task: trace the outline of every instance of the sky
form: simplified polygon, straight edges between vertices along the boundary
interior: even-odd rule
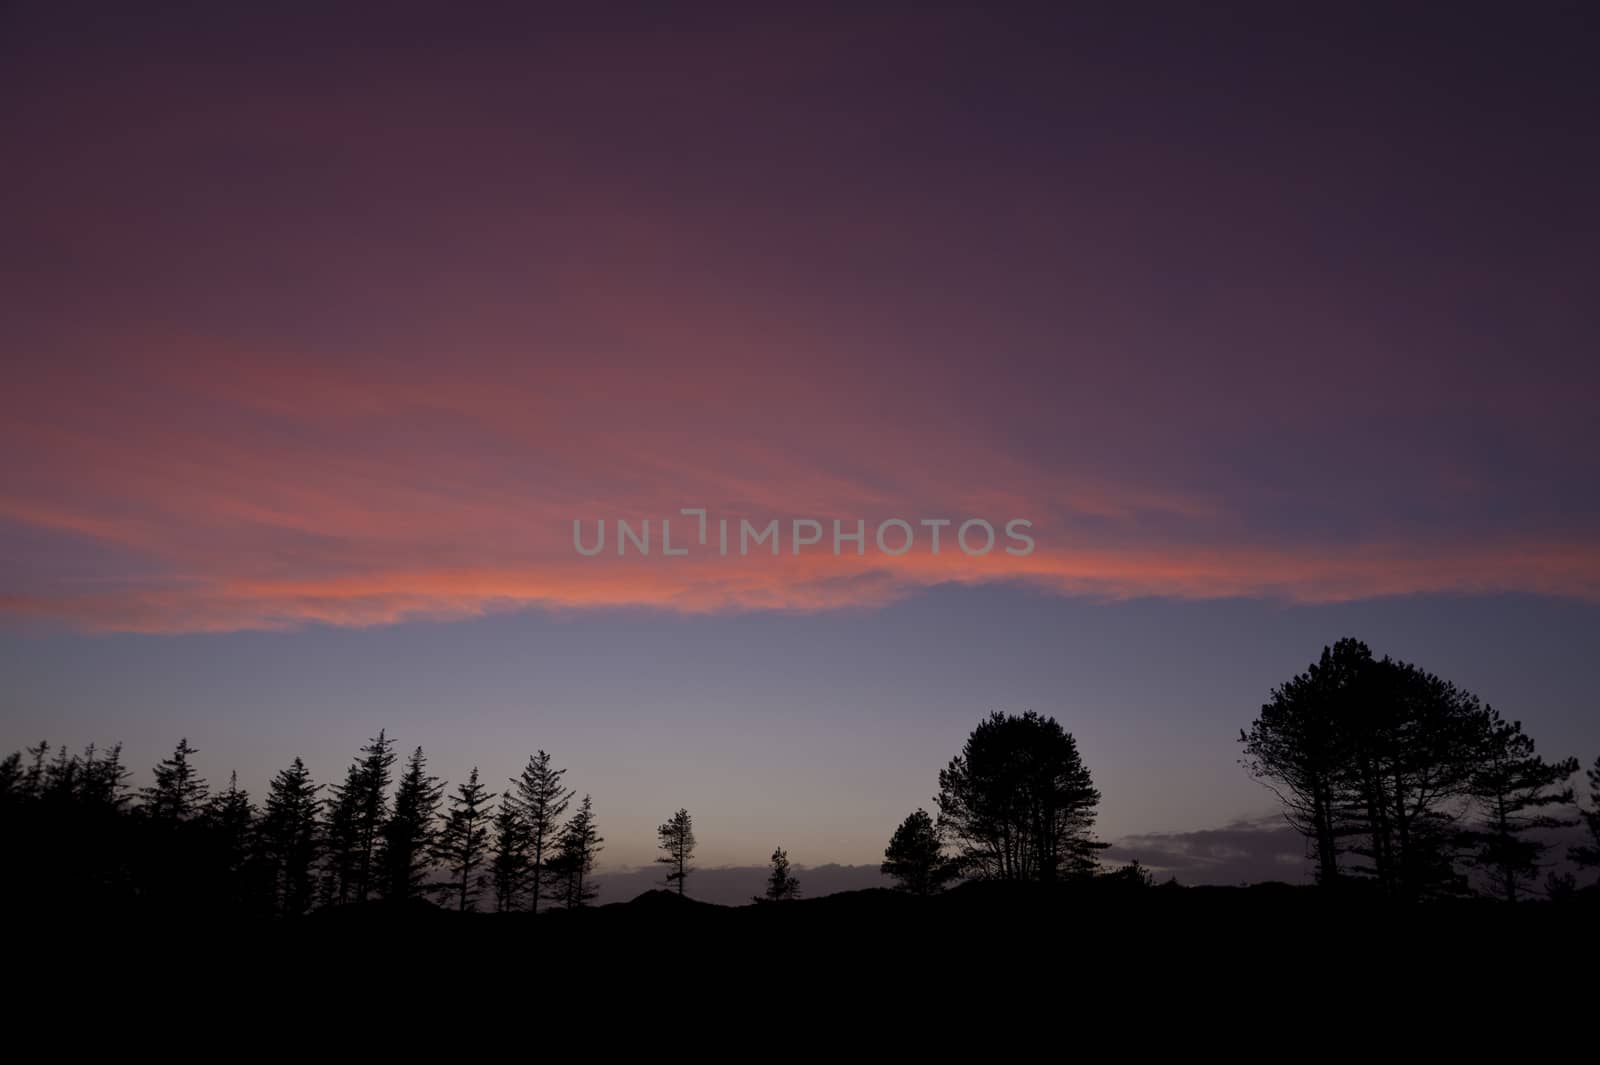
[[[1261,7],[1075,14],[1027,4],[951,13],[900,6],[572,10],[372,3],[222,12],[211,5],[16,4],[0,11],[0,354],[0,744],[120,742],[143,768],[187,734],[213,782],[235,769],[253,792],[297,753],[326,781],[381,727],[454,782],[475,765],[500,782],[543,747],[595,801],[613,867],[649,861],[656,823],[687,805],[707,864],[757,865],[780,843],[801,863],[875,864],[897,820],[931,800],[942,767],[989,710],[1049,712],[1073,732],[1103,793],[1100,833],[1119,841],[1258,825],[1273,803],[1237,766],[1237,736],[1271,691],[1343,635],[1451,678],[1523,722],[1549,754],[1600,755],[1600,723],[1587,681],[1600,644],[1600,425],[1595,248],[1600,177],[1593,15],[1551,4],[1493,13]],[[717,552],[720,521],[779,524],[779,551]],[[997,530],[994,549],[971,555],[952,538],[972,518]],[[649,555],[618,539],[617,521],[653,528]],[[913,533],[903,555],[874,540],[890,518]],[[794,546],[795,521],[816,522],[819,544]],[[865,536],[832,551],[833,522]]]

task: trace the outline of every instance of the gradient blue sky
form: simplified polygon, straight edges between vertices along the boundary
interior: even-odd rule
[[[1350,6],[1319,14],[1270,5],[1084,14],[1027,4],[972,10],[610,6],[602,13],[358,3],[244,13],[202,5],[13,4],[0,13],[1,176],[0,742],[122,742],[141,771],[186,734],[214,782],[236,767],[252,791],[297,753],[328,781],[380,726],[456,781],[475,763],[496,783],[544,746],[596,800],[612,864],[647,860],[656,824],[680,804],[695,812],[706,862],[757,863],[779,842],[802,862],[874,862],[895,822],[931,797],[938,771],[986,711],[1036,709],[1067,723],[1103,789],[1106,837],[1220,826],[1271,807],[1235,764],[1235,737],[1274,686],[1347,634],[1455,680],[1528,725],[1544,751],[1594,758],[1600,735],[1587,687],[1600,642],[1600,370],[1594,249],[1600,230],[1600,91],[1592,14],[1550,4],[1497,13]],[[579,558],[571,522],[659,520],[689,505],[753,519],[1031,519],[1033,554],[858,556]]]
[[[556,753],[575,786],[596,796],[612,864],[649,861],[655,825],[680,804],[694,811],[707,864],[758,864],[778,842],[808,864],[875,862],[898,819],[934,794],[937,772],[988,709],[1035,709],[1058,717],[1077,737],[1105,796],[1100,830],[1108,837],[1215,827],[1272,810],[1271,798],[1236,766],[1237,736],[1273,686],[1304,667],[1323,643],[1348,633],[1450,677],[1525,722],[1544,750],[1594,757],[1600,742],[1589,672],[1600,644],[1600,608],[1532,597],[1423,597],[1320,606],[1290,606],[1249,601],[1090,601],[993,586],[936,589],[884,609],[686,618],[655,611],[538,612],[448,623],[223,635],[9,635],[0,645],[7,738],[13,746],[44,736],[72,744],[123,739],[134,765],[152,764],[180,734],[201,746],[200,764],[215,781],[235,767],[252,790],[299,753],[322,781],[335,778],[368,734],[387,727],[403,746],[424,745],[437,772],[457,781],[476,763],[489,781],[504,782],[537,744]]]

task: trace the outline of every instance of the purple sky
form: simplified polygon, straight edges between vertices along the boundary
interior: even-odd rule
[[[1588,677],[1600,645],[1600,525],[1596,268],[1600,177],[1593,16],[1542,6],[1497,14],[1247,10],[1066,17],[1044,5],[962,15],[876,6],[871,13],[626,10],[595,17],[384,5],[242,15],[202,5],[21,4],[0,13],[5,384],[0,394],[0,741],[123,742],[142,767],[187,732],[213,779],[235,767],[252,790],[297,752],[326,781],[378,727],[426,747],[443,776],[505,778],[536,747],[548,748],[595,799],[614,865],[648,860],[655,825],[680,804],[693,810],[708,863],[755,864],[781,842],[798,862],[869,863],[984,712],[1030,708],[1057,715],[1078,737],[1103,792],[1106,837],[1219,829],[1271,807],[1235,764],[1235,738],[1270,690],[1345,634],[1452,678],[1526,723],[1549,754],[1600,754]],[[678,508],[784,525],[781,556],[577,555],[572,521],[692,524]],[[1032,521],[1033,553],[877,552],[870,531],[888,517]],[[865,554],[789,550],[793,519],[868,523]]]

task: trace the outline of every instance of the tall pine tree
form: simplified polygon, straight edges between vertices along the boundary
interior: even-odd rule
[[[771,857],[769,875],[764,896],[755,898],[756,902],[778,902],[795,900],[800,897],[799,881],[790,873],[790,864],[786,851],[780,847],[775,849]]]
[[[380,890],[384,898],[392,902],[402,902],[420,897],[424,891],[437,831],[438,808],[444,788],[437,779],[426,772],[426,758],[420,746],[413,751],[400,777],[395,794],[392,813],[382,831],[378,864],[382,871]]]
[[[323,901],[330,903],[365,902],[376,885],[375,858],[380,834],[388,819],[388,795],[395,758],[393,741],[382,730],[366,745],[348,770],[344,783],[334,785],[325,835],[328,851]]]
[[[550,866],[560,847],[561,819],[575,793],[564,786],[565,769],[556,769],[548,752],[540,750],[529,759],[520,777],[515,780],[519,813],[527,834],[528,894],[531,907],[536,913],[541,899],[565,896],[554,891],[554,881],[562,878],[552,877]]]
[[[441,895],[453,898],[459,911],[475,910],[477,899],[488,878],[484,871],[490,844],[490,803],[496,795],[487,793],[479,782],[479,772],[476,766],[471,769],[468,782],[458,785],[457,792],[449,798],[450,807],[437,842],[436,858],[449,875],[449,880],[440,886]]]
[[[230,774],[228,787],[210,798],[204,813],[215,885],[213,889],[213,904],[223,909],[240,909],[248,907],[252,901],[250,877],[253,870],[251,861],[255,827],[255,811],[246,790],[239,788],[236,771]]]
[[[204,780],[199,777],[190,760],[198,751],[183,737],[170,757],[162,760],[154,769],[155,785],[141,790],[142,808],[153,821],[177,822],[190,820],[205,809],[208,789]]]
[[[280,771],[271,781],[258,836],[274,911],[285,916],[299,916],[312,906],[316,864],[320,847],[319,812],[321,801],[315,797],[321,786],[314,785],[302,758],[296,757],[289,768]]]
[[[592,880],[594,866],[603,838],[598,834],[591,798],[585,795],[576,811],[561,830],[555,864],[560,876],[551,886],[553,896],[560,899],[567,909],[583,908],[598,895],[598,891]]]
[[[675,882],[680,896],[684,895],[686,877],[694,870],[690,864],[696,844],[691,817],[686,809],[681,808],[669,820],[658,827],[659,847],[664,853],[655,860],[668,867],[666,881],[669,887]]]
[[[494,818],[494,850],[491,865],[497,911],[504,913],[519,909],[527,890],[528,872],[528,833],[515,798],[507,794],[502,796]]]

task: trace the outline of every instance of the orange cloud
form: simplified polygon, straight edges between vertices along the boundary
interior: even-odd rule
[[[89,369],[62,362],[34,367],[8,396],[0,443],[29,461],[13,465],[0,487],[0,529],[31,532],[29,554],[0,599],[0,612],[94,629],[176,632],[289,627],[311,623],[363,626],[527,608],[639,607],[684,612],[874,608],[937,585],[1018,582],[1054,593],[1114,598],[1264,596],[1309,603],[1417,593],[1513,591],[1600,598],[1600,549],[1561,530],[1423,535],[1368,514],[1351,535],[1312,537],[1254,518],[1251,492],[1182,475],[1186,441],[1174,436],[1169,463],[1107,464],[1013,440],[1013,427],[963,407],[959,380],[864,379],[847,364],[816,359],[796,373],[763,374],[717,346],[681,371],[514,358],[488,343],[470,360],[369,364],[265,357],[187,342],[141,348],[139,360]],[[681,544],[692,523],[677,510],[698,505],[727,518],[867,521],[867,555],[834,557],[825,544],[782,556],[719,557],[702,549],[685,558],[580,557],[571,544],[572,521],[671,519]],[[966,557],[947,539],[945,552],[887,556],[872,549],[870,528],[885,518],[1031,519],[1038,548],[1029,556]],[[1107,422],[1107,439],[1133,449],[1161,444],[1159,418],[1134,426]],[[1076,416],[1093,425],[1093,405],[1079,405]],[[917,387],[907,410],[897,391]]]

